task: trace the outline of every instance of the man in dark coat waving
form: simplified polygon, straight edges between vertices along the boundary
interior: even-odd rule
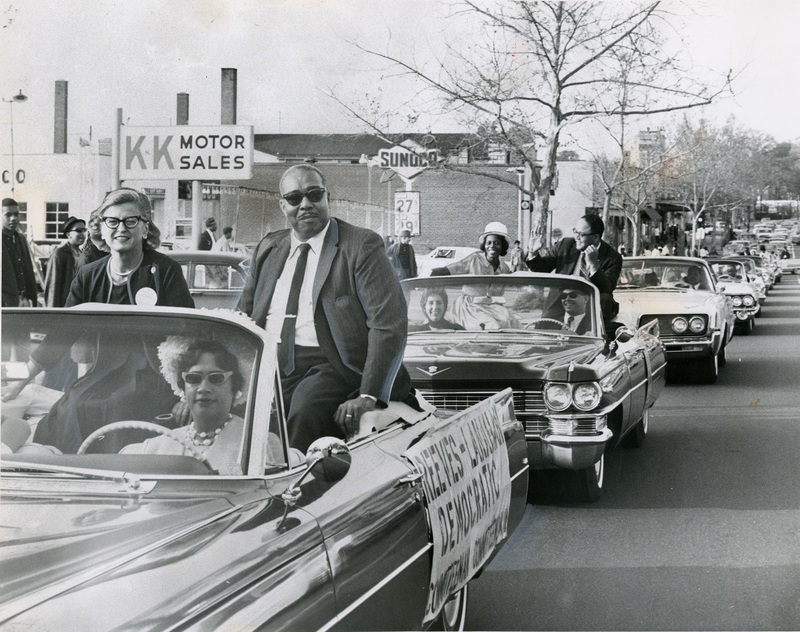
[[[605,225],[599,215],[585,215],[579,219],[573,231],[574,238],[563,238],[553,247],[542,250],[540,240],[536,239],[531,242],[527,262],[529,268],[535,272],[555,272],[560,274],[581,276],[587,279],[599,289],[603,319],[607,324],[618,314],[618,305],[612,296],[621,272],[622,257],[611,245],[602,240]]]

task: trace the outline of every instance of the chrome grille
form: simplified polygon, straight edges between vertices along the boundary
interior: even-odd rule
[[[518,420],[524,425],[526,434],[540,434],[548,428],[548,421],[546,417],[546,410],[543,400],[543,394],[539,391],[527,391],[513,390],[513,399],[515,414]],[[499,392],[486,390],[433,390],[418,389],[424,398],[437,408],[455,411],[461,411]]]
[[[570,420],[560,418],[550,419],[550,428],[553,434],[560,435],[583,436],[593,436],[597,434],[597,417],[578,417]],[[573,421],[577,421],[577,426],[574,431],[570,429]]]

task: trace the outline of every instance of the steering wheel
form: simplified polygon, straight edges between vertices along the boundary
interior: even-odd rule
[[[99,437],[108,432],[125,429],[132,429],[149,431],[161,435],[168,437],[188,450],[191,456],[200,461],[212,471],[214,468],[202,452],[201,452],[191,443],[172,434],[171,430],[157,424],[149,422],[132,420],[125,420],[107,424],[99,428],[90,434],[83,442],[77,450],[76,455],[84,454],[90,445]]]
[[[561,330],[569,330],[563,322],[556,319],[544,317],[545,318],[540,318],[533,321],[524,327],[526,330],[535,328],[538,323],[545,322],[551,322],[557,324]]]
[[[729,281],[734,280],[734,279],[735,278],[730,275],[726,274],[723,274],[718,276],[718,280],[725,280]]]

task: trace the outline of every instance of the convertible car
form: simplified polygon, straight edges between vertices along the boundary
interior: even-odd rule
[[[575,276],[520,272],[508,275],[486,276],[447,276],[403,281],[409,307],[409,334],[404,361],[416,388],[441,411],[460,411],[509,387],[513,389],[515,414],[524,424],[533,483],[548,483],[547,493],[585,502],[599,498],[604,483],[604,453],[624,440],[640,445],[648,432],[649,412],[664,386],[666,360],[662,345],[653,333],[655,325],[606,332],[601,318],[599,294],[594,286]]]
[[[725,296],[717,287],[708,263],[700,258],[670,257],[632,257],[624,259],[621,273],[614,295],[620,306],[618,319],[630,327],[643,325],[652,321],[658,322],[659,337],[665,346],[671,373],[677,376],[687,375],[700,382],[711,383],[716,381],[720,367],[726,363],[726,347],[733,335],[735,320],[731,299]]]
[[[453,417],[443,417],[421,398],[415,406],[395,402],[362,418],[360,431],[349,441],[322,436],[303,454],[288,445],[274,339],[243,316],[225,311],[84,305],[73,309],[4,309],[2,335],[2,538],[0,545],[0,627],[9,630],[127,630],[386,629],[459,628],[466,615],[468,582],[479,573],[520,520],[525,507],[528,478],[523,427],[515,418],[511,391],[499,392]]]

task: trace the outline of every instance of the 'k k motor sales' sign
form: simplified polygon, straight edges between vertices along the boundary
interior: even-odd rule
[[[154,180],[230,180],[250,179],[252,174],[254,139],[252,126],[222,125],[216,126],[124,127],[121,131],[119,154],[121,179]]]

